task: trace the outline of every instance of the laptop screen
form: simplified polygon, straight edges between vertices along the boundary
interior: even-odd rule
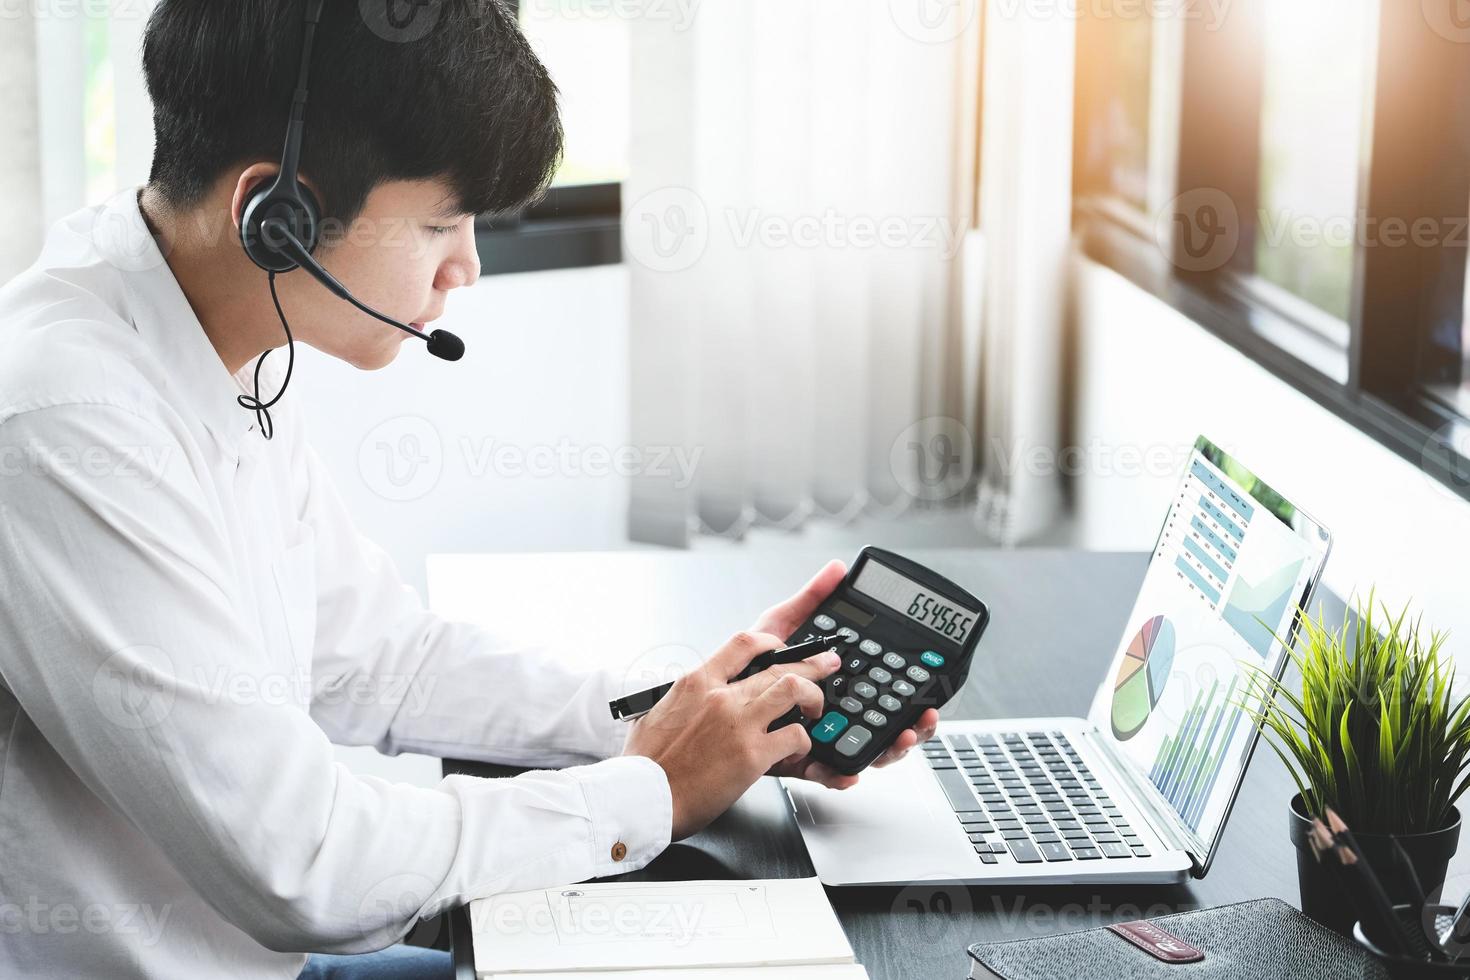
[[[1202,436],[1195,446],[1170,507],[1125,632],[1092,708],[1091,720],[1154,785],[1192,835],[1200,858],[1213,849],[1255,742],[1256,728],[1237,704],[1246,691],[1246,663],[1278,675],[1287,655],[1279,639],[1293,636],[1296,609],[1307,602],[1331,546],[1328,532]]]

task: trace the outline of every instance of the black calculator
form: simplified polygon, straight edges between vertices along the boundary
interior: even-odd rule
[[[797,708],[776,722],[771,729],[800,720],[811,734],[811,756],[843,774],[856,774],[873,762],[929,707],[942,707],[961,689],[967,677],[973,653],[989,621],[988,607],[971,593],[924,566],[889,551],[870,546],[863,549],[838,587],[786,642],[792,644],[835,633],[842,637],[836,647],[844,664],[824,682],[825,700],[821,719],[805,719]]]

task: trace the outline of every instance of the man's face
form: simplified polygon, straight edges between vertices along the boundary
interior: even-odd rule
[[[401,180],[382,183],[370,191],[361,214],[345,227],[326,224],[315,257],[364,304],[422,330],[443,313],[448,291],[474,282],[480,274],[471,215],[456,213],[456,201],[447,184],[436,180]],[[391,362],[408,335],[363,313],[333,295],[302,271],[277,278],[282,302],[298,340],[362,369],[378,369]]]

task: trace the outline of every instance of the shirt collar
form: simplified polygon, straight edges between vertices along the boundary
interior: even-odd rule
[[[237,396],[250,391],[256,358],[232,376],[223,363],[174,276],[142,214],[138,200],[140,187],[115,195],[98,214],[98,227],[104,232],[93,236],[103,257],[127,274],[123,277],[133,301],[131,312],[132,324],[164,366],[165,384],[182,396],[189,409],[231,454],[238,456],[242,441],[248,433],[260,440],[254,414],[238,405]],[[263,392],[272,393],[279,387],[280,366],[267,362],[261,376]]]

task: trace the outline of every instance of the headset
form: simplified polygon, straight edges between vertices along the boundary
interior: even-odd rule
[[[273,430],[268,409],[283,396],[294,365],[294,341],[276,292],[275,276],[298,268],[303,269],[329,291],[370,316],[426,342],[428,352],[446,361],[457,361],[464,355],[465,345],[457,335],[438,328],[428,334],[365,305],[311,256],[320,238],[321,208],[313,192],[297,178],[303,134],[312,46],[325,0],[306,0],[299,77],[292,100],[280,167],[274,180],[252,191],[241,212],[240,244],[253,263],[268,273],[271,296],[287,337],[288,367],[281,389],[268,403],[259,398],[260,369],[269,350],[258,359],[255,372],[255,396],[241,395],[236,399],[241,406],[256,413],[266,440],[272,438]]]

